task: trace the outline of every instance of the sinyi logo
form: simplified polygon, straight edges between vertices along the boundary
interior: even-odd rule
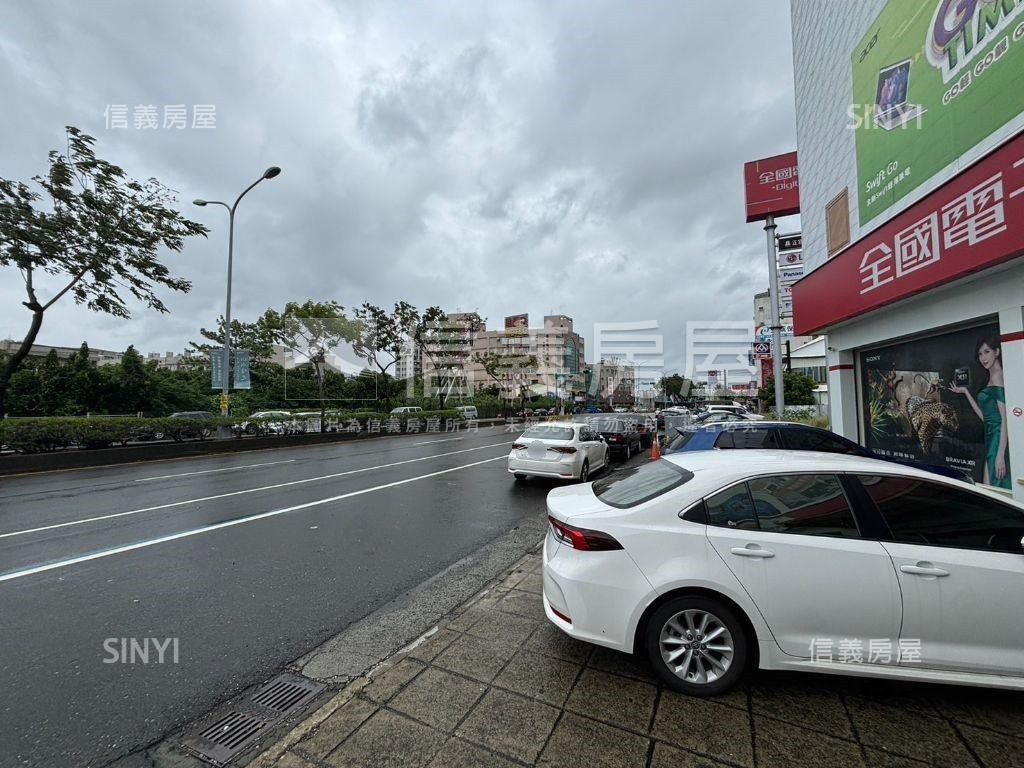
[[[179,657],[179,638],[134,638],[122,637],[104,639],[103,648],[106,653],[103,659],[104,664],[120,664],[178,663]]]
[[[933,16],[925,46],[925,51],[929,62],[936,68],[941,70],[944,84],[957,76],[960,71],[969,66],[978,53],[1002,31],[1024,12],[1024,0],[939,0]]]

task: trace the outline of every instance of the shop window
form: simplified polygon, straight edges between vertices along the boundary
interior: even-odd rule
[[[844,190],[826,205],[826,233],[828,256],[831,257],[850,243],[849,201],[848,196],[848,188]]]

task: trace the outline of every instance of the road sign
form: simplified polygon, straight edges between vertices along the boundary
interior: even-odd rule
[[[778,247],[779,251],[798,250],[802,248],[802,233],[792,233],[794,234],[780,235],[778,238]]]
[[[225,381],[226,367],[225,349],[221,348],[210,351],[211,378],[211,388],[216,390],[223,389]]]
[[[250,352],[247,350],[235,350],[234,368],[233,372],[235,389],[251,389],[250,368]]]

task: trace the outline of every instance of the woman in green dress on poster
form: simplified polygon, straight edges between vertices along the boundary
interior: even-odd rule
[[[1007,445],[1008,439],[1006,417],[1004,375],[1001,357],[1001,347],[998,335],[992,334],[981,339],[976,346],[976,353],[979,364],[989,373],[988,383],[978,391],[977,400],[967,387],[950,385],[950,391],[966,396],[973,411],[984,424],[986,453],[983,477],[983,483],[1006,489],[1011,488]]]

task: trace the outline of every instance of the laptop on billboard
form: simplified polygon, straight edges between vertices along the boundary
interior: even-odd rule
[[[922,115],[926,110],[919,105],[908,103],[909,79],[911,60],[907,59],[884,68],[879,71],[876,94],[874,123],[886,130],[892,130]]]

